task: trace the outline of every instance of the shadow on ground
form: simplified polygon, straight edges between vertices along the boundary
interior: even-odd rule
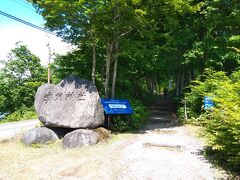
[[[148,131],[163,129],[172,128],[178,126],[180,126],[180,124],[176,116],[175,112],[174,103],[172,99],[171,98],[167,98],[160,96],[156,101],[156,102],[149,106],[148,105],[149,115],[149,121],[140,129],[139,133],[141,133],[142,134],[147,132]]]

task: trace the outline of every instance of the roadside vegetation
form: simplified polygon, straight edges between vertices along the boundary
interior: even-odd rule
[[[219,71],[206,70],[204,74],[190,85],[187,93],[185,93],[184,104],[186,103],[186,114],[184,112],[184,106],[179,109],[179,114],[182,119],[185,123],[189,123],[205,127],[204,128],[204,135],[208,142],[208,146],[205,153],[210,157],[214,157],[217,163],[229,168],[239,173],[240,171],[240,114],[240,70],[232,73],[231,75],[227,76],[225,72]],[[214,107],[205,111],[203,105],[203,100],[205,96],[211,97],[214,103]],[[185,119],[185,115],[188,115],[188,120]]]
[[[47,72],[45,68],[40,64],[40,59],[29,51],[26,46],[19,42],[18,41],[15,48],[10,52],[8,61],[4,63],[4,68],[0,69],[0,93],[1,91],[0,98],[0,123],[6,122],[17,121],[24,119],[28,119],[37,118],[33,108],[34,98],[37,88],[45,82]]]
[[[148,118],[146,107],[164,88],[168,87],[168,82],[171,81],[172,87],[169,92],[179,103],[178,116],[184,118],[183,122],[190,122],[205,128],[209,147],[215,158],[224,163],[234,171],[239,173],[240,161],[240,126],[239,95],[240,39],[240,5],[238,0],[227,1],[223,0],[173,0],[152,0],[148,1],[138,0],[115,0],[83,1],[29,0],[46,21],[45,27],[73,45],[76,49],[63,56],[57,55],[51,65],[52,73],[52,82],[57,83],[68,75],[75,75],[92,81],[97,87],[102,98],[120,98],[129,99],[136,113],[131,117],[118,117],[113,120],[116,130],[121,131],[138,129]],[[40,60],[28,50],[26,46],[18,43],[12,51],[4,68],[0,70],[0,117],[5,119],[1,122],[14,121],[22,119],[35,117],[33,109],[34,95],[38,87],[47,81],[47,69],[40,65]],[[215,104],[214,108],[209,111],[203,110],[203,96],[211,96]],[[185,121],[187,115],[189,121]]]

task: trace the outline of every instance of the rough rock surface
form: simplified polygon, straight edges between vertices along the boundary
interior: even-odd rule
[[[100,142],[104,142],[108,141],[111,137],[111,132],[108,130],[104,128],[100,127],[101,128],[98,128],[94,130],[98,135],[98,139]]]
[[[35,97],[35,108],[38,115],[39,119],[45,126],[50,127],[78,128],[94,128],[98,127],[104,123],[104,113],[103,108],[101,104],[99,95],[96,86],[89,81],[75,77],[69,76],[63,80],[57,85],[49,84],[45,84],[39,87]]]
[[[38,144],[44,144],[51,141],[55,141],[59,139],[58,138],[57,136],[52,130],[45,127],[40,127],[29,130],[25,133],[24,134],[21,140],[25,145]]]
[[[95,144],[98,143],[98,135],[95,131],[86,129],[80,129],[73,131],[65,135],[65,136],[62,143],[64,148],[79,148],[85,146],[90,146]]]

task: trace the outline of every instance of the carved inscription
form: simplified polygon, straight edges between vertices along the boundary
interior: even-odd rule
[[[80,92],[79,94],[78,92],[77,99],[78,100],[85,100],[85,96],[87,96],[83,93],[85,92]]]
[[[71,99],[74,95],[74,92],[68,92],[65,96],[65,100]]]
[[[54,98],[55,102],[57,100],[62,100],[62,97],[63,93],[59,93],[61,92],[57,93],[55,96],[55,100]]]
[[[66,93],[59,92],[53,95],[51,92],[48,92],[48,93],[44,95],[44,102],[46,103],[52,99],[55,101],[61,100],[60,101],[64,99],[64,100],[68,101],[69,100],[75,100],[80,101],[85,100],[86,95],[85,92],[79,92],[77,93],[71,92],[70,91]]]
[[[44,95],[44,102],[47,103],[50,99],[52,96],[52,94],[53,93],[49,92],[48,93]]]

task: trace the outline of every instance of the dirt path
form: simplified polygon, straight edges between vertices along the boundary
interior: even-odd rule
[[[135,139],[134,143],[124,149],[121,153],[121,165],[123,168],[120,174],[120,179],[174,179],[172,180],[179,179],[218,179],[227,178],[224,172],[216,169],[200,154],[204,146],[204,142],[195,136],[193,127],[178,127],[178,122],[172,110],[172,102],[168,99],[160,99],[157,103],[150,107],[150,120],[143,130],[143,134],[139,134],[137,139]]]
[[[204,142],[194,137],[194,128],[173,126],[177,124],[176,119],[171,111],[171,102],[166,99],[162,99],[150,108],[151,115],[150,120],[139,134],[124,134],[114,135],[113,140],[106,144],[101,144],[91,147],[82,148],[77,150],[62,150],[59,142],[50,146],[45,146],[38,148],[28,148],[15,141],[1,143],[0,154],[0,179],[87,179],[91,180],[100,179],[134,179],[150,179],[168,179],[166,180],[177,179],[226,179],[227,177],[223,171],[218,170],[211,165],[200,153],[204,146]]]

